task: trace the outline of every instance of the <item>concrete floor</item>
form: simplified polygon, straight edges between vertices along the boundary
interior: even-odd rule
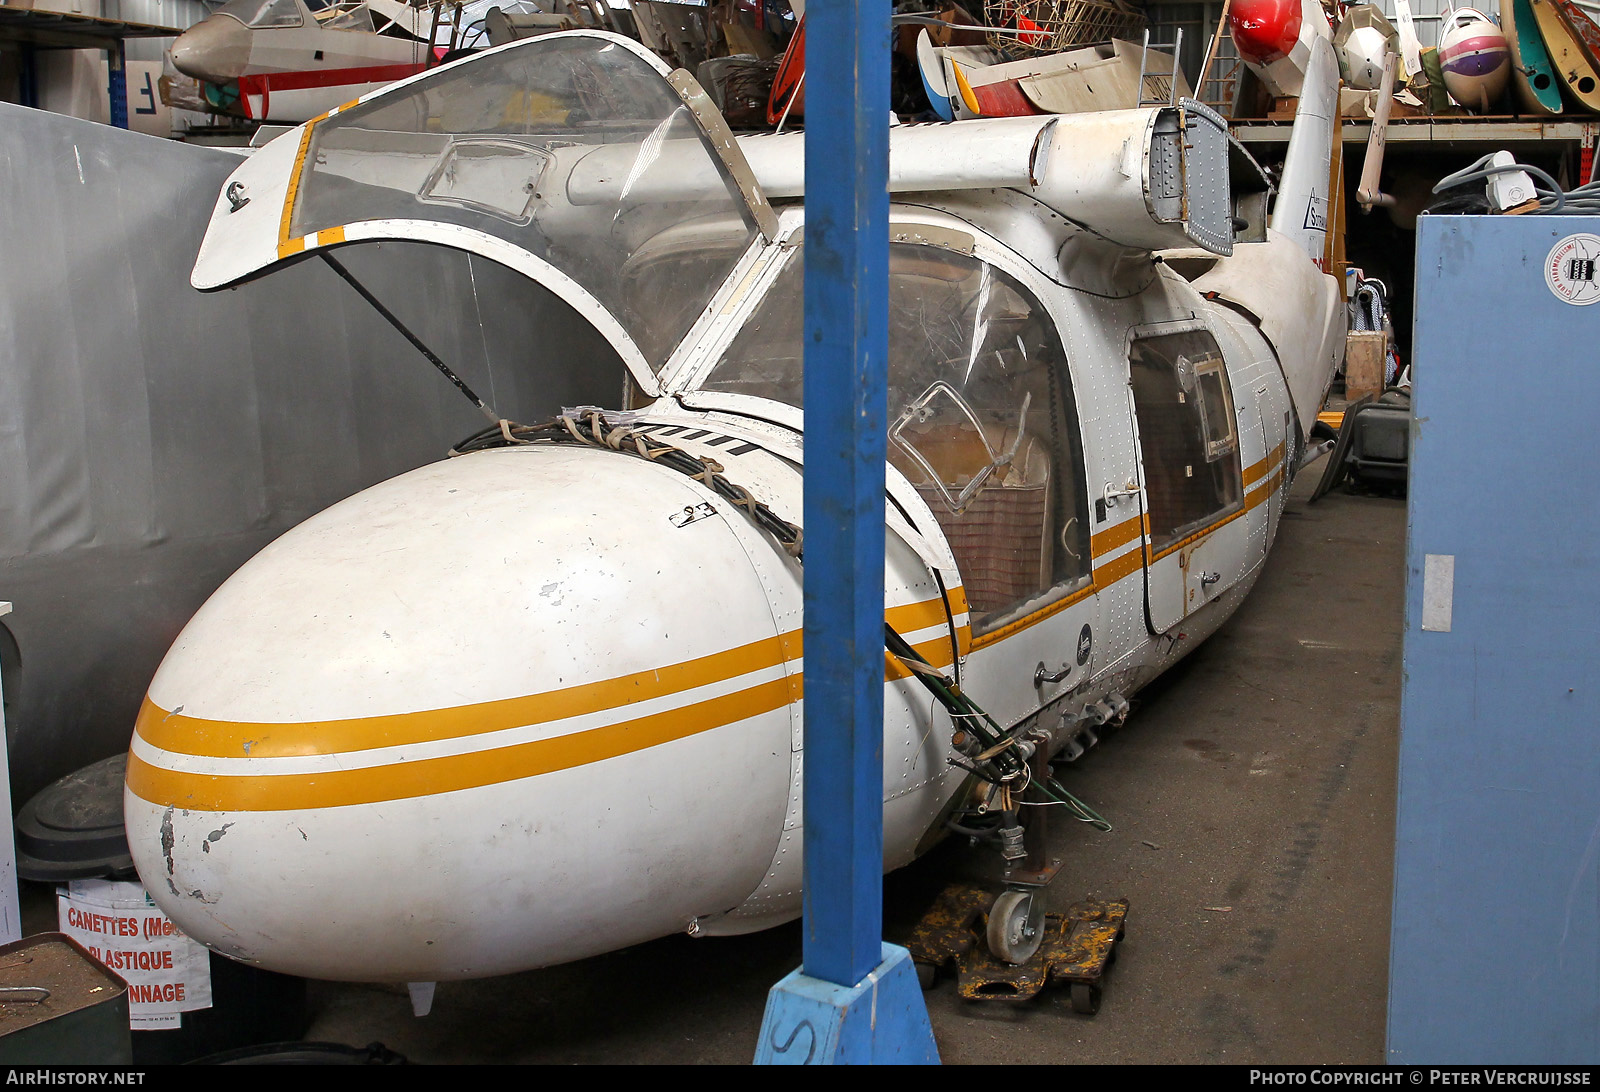
[[[947,979],[925,995],[942,1058],[949,1063],[1379,1063],[1383,1062],[1403,603],[1404,502],[1336,493],[1307,505],[1320,464],[1298,481],[1263,578],[1230,624],[1137,700],[1129,724],[1063,773],[1063,784],[1114,822],[1113,834],[1057,821],[1053,841],[1068,863],[1051,891],[1052,904],[1067,904],[1086,893],[1131,899],[1127,937],[1096,1017],[1074,1014],[1064,992],[1024,1004],[962,1002]],[[311,1039],[360,1045],[377,1040],[418,1063],[550,1062],[744,1063],[752,1056],[768,987],[800,962],[800,930],[797,923],[747,938],[694,940],[682,935],[573,965],[485,981],[440,984],[431,1016],[414,1019],[404,988],[313,983]],[[960,847],[948,846],[886,880],[887,932],[896,940],[962,863]]]

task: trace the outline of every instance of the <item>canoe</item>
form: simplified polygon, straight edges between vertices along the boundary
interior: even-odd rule
[[[1562,15],[1554,0],[1530,0],[1530,5],[1559,82],[1573,102],[1590,111],[1600,113],[1600,73],[1583,48],[1578,34]]]
[[[1539,31],[1529,0],[1502,0],[1502,27],[1511,51],[1513,84],[1518,102],[1527,113],[1553,115],[1562,111],[1561,96],[1554,67]]]
[[[1592,67],[1600,72],[1600,27],[1586,11],[1571,0],[1552,0],[1557,11],[1575,37],[1579,47]]]

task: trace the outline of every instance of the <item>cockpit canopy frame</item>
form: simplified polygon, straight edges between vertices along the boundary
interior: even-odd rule
[[[687,72],[673,72],[651,52],[628,39],[602,32],[574,31],[513,43],[419,74],[321,116],[271,141],[231,175],[215,208],[190,281],[209,291],[235,285],[330,247],[371,240],[417,241],[456,247],[507,265],[547,288],[577,310],[613,345],[647,394],[659,394],[657,375],[754,240],[774,234],[777,220],[716,109]],[[693,239],[674,270],[649,261],[675,238]]]

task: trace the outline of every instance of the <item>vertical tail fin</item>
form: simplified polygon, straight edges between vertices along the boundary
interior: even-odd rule
[[[1203,291],[1213,291],[1255,317],[1278,356],[1303,438],[1308,436],[1344,348],[1345,319],[1341,285],[1323,269],[1330,224],[1340,71],[1328,22],[1319,0],[1232,0],[1229,22],[1242,59],[1274,97],[1299,96],[1298,106],[1270,220],[1269,241],[1261,248],[1241,247],[1195,284]]]
[[[1330,205],[1331,159],[1338,112],[1339,63],[1332,45],[1332,30],[1319,0],[1234,0],[1229,9],[1230,31],[1242,59],[1270,94],[1278,98],[1298,96],[1299,103],[1270,224],[1272,229],[1296,241],[1320,266],[1323,261]]]
[[[1329,39],[1315,36],[1311,42],[1297,110],[1271,219],[1271,228],[1296,241],[1320,266],[1323,260],[1330,215],[1331,161],[1335,126],[1338,122],[1339,64]]]

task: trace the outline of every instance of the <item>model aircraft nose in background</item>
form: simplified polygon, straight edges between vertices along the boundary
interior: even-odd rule
[[[430,11],[412,7],[398,0],[346,0],[313,11],[303,0],[232,0],[179,36],[169,51],[177,71],[215,87],[207,101],[232,103],[235,98],[246,117],[298,123],[388,83],[423,71],[430,59]]]
[[[252,29],[226,8],[186,30],[175,40],[170,50],[173,65],[181,72],[194,78],[219,84],[237,79],[249,70],[253,33]]]

